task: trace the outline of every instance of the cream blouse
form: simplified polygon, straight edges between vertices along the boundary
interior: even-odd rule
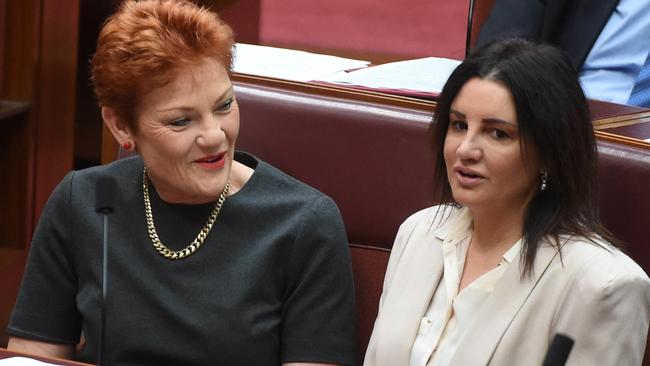
[[[410,366],[445,366],[449,364],[464,334],[476,320],[475,316],[481,306],[491,293],[494,287],[520,250],[521,246],[521,239],[514,244],[503,256],[497,267],[485,273],[467,286],[458,294],[458,290],[471,237],[471,231],[465,231],[455,240],[447,241],[443,246],[443,275],[437,286],[427,311],[421,321],[415,341],[411,350],[410,361]]]

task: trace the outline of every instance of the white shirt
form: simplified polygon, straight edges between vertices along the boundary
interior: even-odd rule
[[[496,284],[521,249],[521,240],[517,241],[503,256],[498,266],[487,272],[475,280],[458,294],[458,290],[471,237],[471,230],[460,234],[459,238],[445,242],[443,246],[443,276],[437,286],[428,309],[421,321],[415,341],[411,351],[410,366],[444,366],[449,364],[466,330],[470,328],[480,307],[491,293]]]

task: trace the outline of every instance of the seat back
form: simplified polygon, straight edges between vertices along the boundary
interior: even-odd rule
[[[236,82],[235,88],[241,115],[241,124],[237,147],[253,154],[332,197],[341,209],[350,242],[390,248],[399,224],[412,213],[433,204],[433,151],[427,142],[427,130],[432,117],[433,107],[428,111],[297,91]]]
[[[383,282],[390,254],[390,250],[382,248],[352,244],[350,244],[350,251],[354,275],[355,295],[357,315],[357,364],[362,366],[365,353],[377,315],[379,302],[383,287]]]
[[[599,169],[598,173],[600,214],[604,224],[619,239],[624,243],[626,252],[648,273],[650,269],[650,217],[650,157],[650,150],[638,147],[629,146],[600,140],[598,144],[599,158]]]

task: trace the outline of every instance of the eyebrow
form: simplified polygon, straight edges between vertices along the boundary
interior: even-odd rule
[[[234,94],[234,89],[232,85],[222,93],[216,100],[213,104],[213,106],[215,106],[222,102],[228,94]],[[190,107],[179,106],[181,107],[173,107],[161,109],[156,110],[156,112],[165,112],[178,110],[185,111],[189,111],[194,109]]]
[[[482,122],[490,124],[504,124],[517,128],[517,124],[502,119],[494,118],[487,118],[482,120]],[[454,115],[458,118],[466,119],[466,115],[463,113],[456,110],[450,109],[449,113]]]

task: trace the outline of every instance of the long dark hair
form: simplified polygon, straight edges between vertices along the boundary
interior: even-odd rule
[[[527,161],[525,154],[527,145],[536,151],[540,164],[548,174],[547,190],[538,190],[527,208],[524,219],[523,248],[524,273],[531,273],[538,243],[548,237],[553,245],[560,249],[560,235],[579,236],[595,242],[601,237],[614,245],[620,244],[601,223],[598,207],[597,180],[597,148],[587,102],[578,80],[577,73],[564,53],[554,47],[514,38],[502,40],[487,44],[474,52],[453,72],[441,92],[432,126],[432,141],[437,153],[435,182],[437,202],[453,203],[453,198],[447,175],[443,152],[445,139],[449,123],[449,111],[452,103],[463,86],[468,80],[475,77],[497,81],[509,89],[514,99],[522,147],[522,160]]]

